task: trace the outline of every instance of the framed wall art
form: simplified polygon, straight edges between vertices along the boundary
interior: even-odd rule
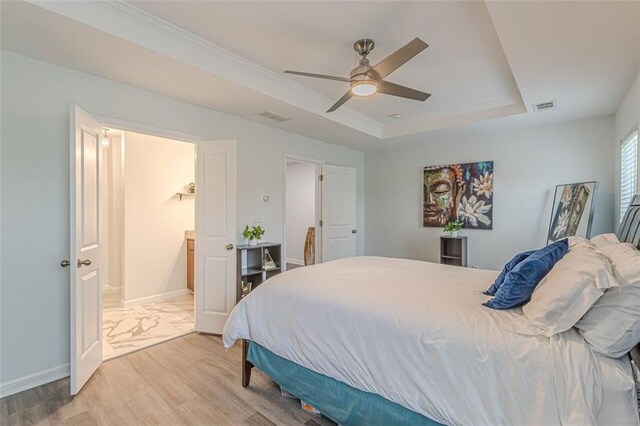
[[[448,222],[457,221],[462,222],[465,229],[493,229],[493,160],[473,163],[460,163],[438,166],[428,166],[423,169],[423,201],[422,222],[424,227],[444,227]]]
[[[566,237],[573,236],[577,236],[585,238],[590,238],[595,205],[594,201],[598,185],[598,181],[591,181],[558,185],[555,191],[551,217],[547,240],[548,244]]]

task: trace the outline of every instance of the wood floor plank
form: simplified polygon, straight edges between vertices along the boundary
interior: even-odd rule
[[[153,357],[144,351],[140,351],[125,359],[167,403],[173,406],[182,404],[192,399],[197,398],[197,395],[185,384],[180,376],[171,372],[160,364],[154,361]]]
[[[248,426],[275,426],[276,424],[271,421],[266,417],[257,411],[256,413],[244,420],[241,424]]]
[[[248,426],[303,425],[315,426],[334,425],[327,418],[317,418],[302,410],[298,400],[281,397],[278,386],[258,370],[253,372],[251,385],[244,389],[240,383],[240,368],[241,354],[239,346],[225,350],[220,337],[194,333],[104,363],[76,396],[69,395],[69,378],[64,379],[0,399],[0,425],[101,425],[244,425]]]
[[[176,408],[177,413],[185,423],[190,425],[207,424],[214,424],[220,426],[224,426],[234,424],[224,416],[224,414],[219,411],[215,405],[208,401],[198,397],[198,398],[187,401]]]

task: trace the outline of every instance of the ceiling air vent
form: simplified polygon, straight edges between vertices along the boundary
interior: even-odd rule
[[[556,107],[556,101],[550,101],[541,103],[535,104],[533,104],[533,107],[534,111],[541,111],[551,109]]]
[[[263,112],[258,114],[259,116],[272,120],[280,122],[283,122],[291,120],[291,118],[271,111],[265,111]]]

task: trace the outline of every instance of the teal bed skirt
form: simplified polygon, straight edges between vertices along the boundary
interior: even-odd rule
[[[359,390],[334,379],[312,371],[293,362],[278,356],[267,349],[251,341],[248,349],[247,358],[255,367],[266,374],[283,388],[300,399],[310,404],[327,417],[340,425],[348,426],[353,425],[412,425],[441,426],[441,424],[386,399],[376,394]]]

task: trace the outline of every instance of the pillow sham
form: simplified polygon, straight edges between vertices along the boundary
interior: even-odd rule
[[[626,248],[617,250],[609,253],[613,266],[614,275],[619,278],[620,287],[608,289],[603,295],[575,326],[590,346],[594,352],[611,357],[618,358],[630,351],[640,340],[640,277],[637,270],[640,266],[640,251],[632,245],[623,243]]]
[[[509,309],[520,306],[528,301],[535,288],[538,284],[549,272],[552,268],[568,251],[568,241],[564,239],[553,243],[533,253],[516,265],[511,271],[507,273],[503,282],[498,289],[494,297],[482,305],[495,309]]]
[[[633,245],[629,243],[619,243],[619,244],[607,246],[602,248],[602,252],[609,258],[613,266],[613,270],[614,274],[621,284],[629,284],[640,281],[640,251]]]
[[[567,330],[574,326],[598,300],[608,288],[617,287],[618,283],[615,278],[608,258],[590,243],[575,246],[560,260],[556,264],[536,288],[531,297],[531,301],[523,307],[523,312],[531,324],[540,330],[541,334],[548,337]]]
[[[567,238],[569,249],[570,252],[574,247],[581,246],[593,246],[593,244],[588,240],[586,238],[574,236],[569,236]]]
[[[610,233],[606,233],[608,234],[603,234],[596,236],[591,239],[591,242],[596,248],[601,249],[608,246],[615,245],[619,244],[620,242],[616,234]]]
[[[524,260],[536,251],[535,250],[528,251],[516,254],[504,267],[494,283],[483,293],[486,295],[494,296],[499,288],[502,284],[507,274],[519,263]]]

